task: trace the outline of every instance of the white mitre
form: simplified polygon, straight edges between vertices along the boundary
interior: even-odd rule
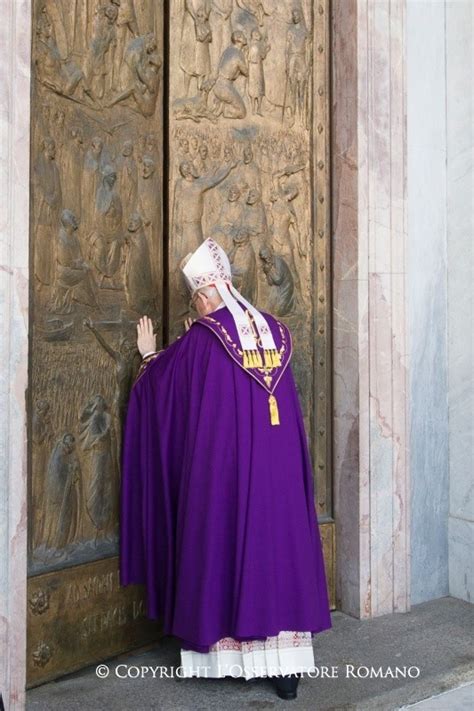
[[[264,316],[237,291],[232,283],[231,266],[227,254],[219,244],[209,237],[200,246],[194,253],[190,253],[182,262],[181,269],[192,294],[199,289],[205,286],[214,285],[234,319],[243,352],[249,351],[255,354],[257,347],[253,328],[247,312],[253,317],[262,348],[266,351],[276,351],[276,346],[269,326]],[[268,362],[266,354],[264,361]],[[241,304],[245,307],[246,311],[242,308]]]

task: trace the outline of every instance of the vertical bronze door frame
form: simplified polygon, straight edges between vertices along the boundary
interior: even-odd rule
[[[313,336],[315,340],[315,351],[313,361],[313,387],[314,397],[312,439],[316,492],[316,505],[324,551],[330,605],[332,610],[336,608],[336,544],[334,510],[332,421],[333,416],[332,387],[333,364],[332,355],[332,263],[331,240],[331,138],[330,134],[331,118],[331,0],[326,0],[313,3],[316,22],[313,44],[313,187],[312,205],[313,213],[313,233],[314,279],[313,304]]]

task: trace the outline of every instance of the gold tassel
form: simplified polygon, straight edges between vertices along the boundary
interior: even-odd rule
[[[258,350],[252,351],[243,350],[243,367],[247,369],[254,368],[260,368],[264,367],[269,369],[280,366],[281,364],[280,356],[276,350],[264,350],[264,360],[262,359],[262,355]]]
[[[271,425],[278,425],[280,424],[278,407],[276,397],[272,394],[270,394],[268,402],[269,402],[270,416]]]

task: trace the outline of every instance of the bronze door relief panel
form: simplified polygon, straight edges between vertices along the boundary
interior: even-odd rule
[[[31,262],[32,267],[31,308],[30,468],[29,491],[28,684],[33,684],[158,637],[157,627],[145,618],[142,589],[120,589],[118,582],[118,532],[119,470],[121,428],[130,386],[139,360],[135,347],[135,326],[138,316],[146,312],[155,319],[161,335],[162,293],[162,193],[163,17],[160,3],[37,0],[34,4],[33,35]]]
[[[335,602],[334,577],[334,526],[332,521],[331,462],[330,344],[329,113],[329,1],[302,0],[191,0],[170,3],[169,96],[168,111],[169,197],[168,230],[169,235],[168,276],[173,297],[169,305],[169,330],[172,338],[181,332],[183,318],[188,315],[188,294],[178,265],[184,256],[198,247],[204,237],[214,237],[225,249],[231,261],[236,288],[253,303],[282,319],[292,329],[295,345],[293,366],[312,448],[317,494],[316,507],[321,524],[332,606]]]
[[[295,340],[294,368],[312,447],[321,526],[331,598],[334,607],[334,526],[331,519],[329,252],[329,0],[175,0],[165,3],[148,0],[33,0],[30,259],[32,276],[30,291],[29,485],[28,682],[30,686],[159,638],[159,626],[146,618],[143,588],[120,588],[118,580],[119,503],[121,430],[129,391],[140,360],[135,345],[135,324],[144,312],[155,320],[160,345],[180,334],[189,308],[178,262],[207,236],[213,236],[229,253],[236,287],[259,307],[273,312],[290,326]]]

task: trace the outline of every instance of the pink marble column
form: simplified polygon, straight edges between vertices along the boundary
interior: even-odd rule
[[[361,618],[410,609],[408,436],[407,373],[405,291],[406,202],[406,131],[405,0],[332,0],[333,49],[332,124],[333,216],[334,468],[337,563],[337,604],[340,609]]]
[[[1,205],[0,228],[0,322],[3,328],[0,343],[0,645],[0,689],[7,711],[24,708],[26,645],[26,543],[27,512],[26,501],[26,399],[28,343],[28,269],[29,203],[30,57],[31,29],[30,2],[26,0],[0,0],[0,127],[0,185]]]

